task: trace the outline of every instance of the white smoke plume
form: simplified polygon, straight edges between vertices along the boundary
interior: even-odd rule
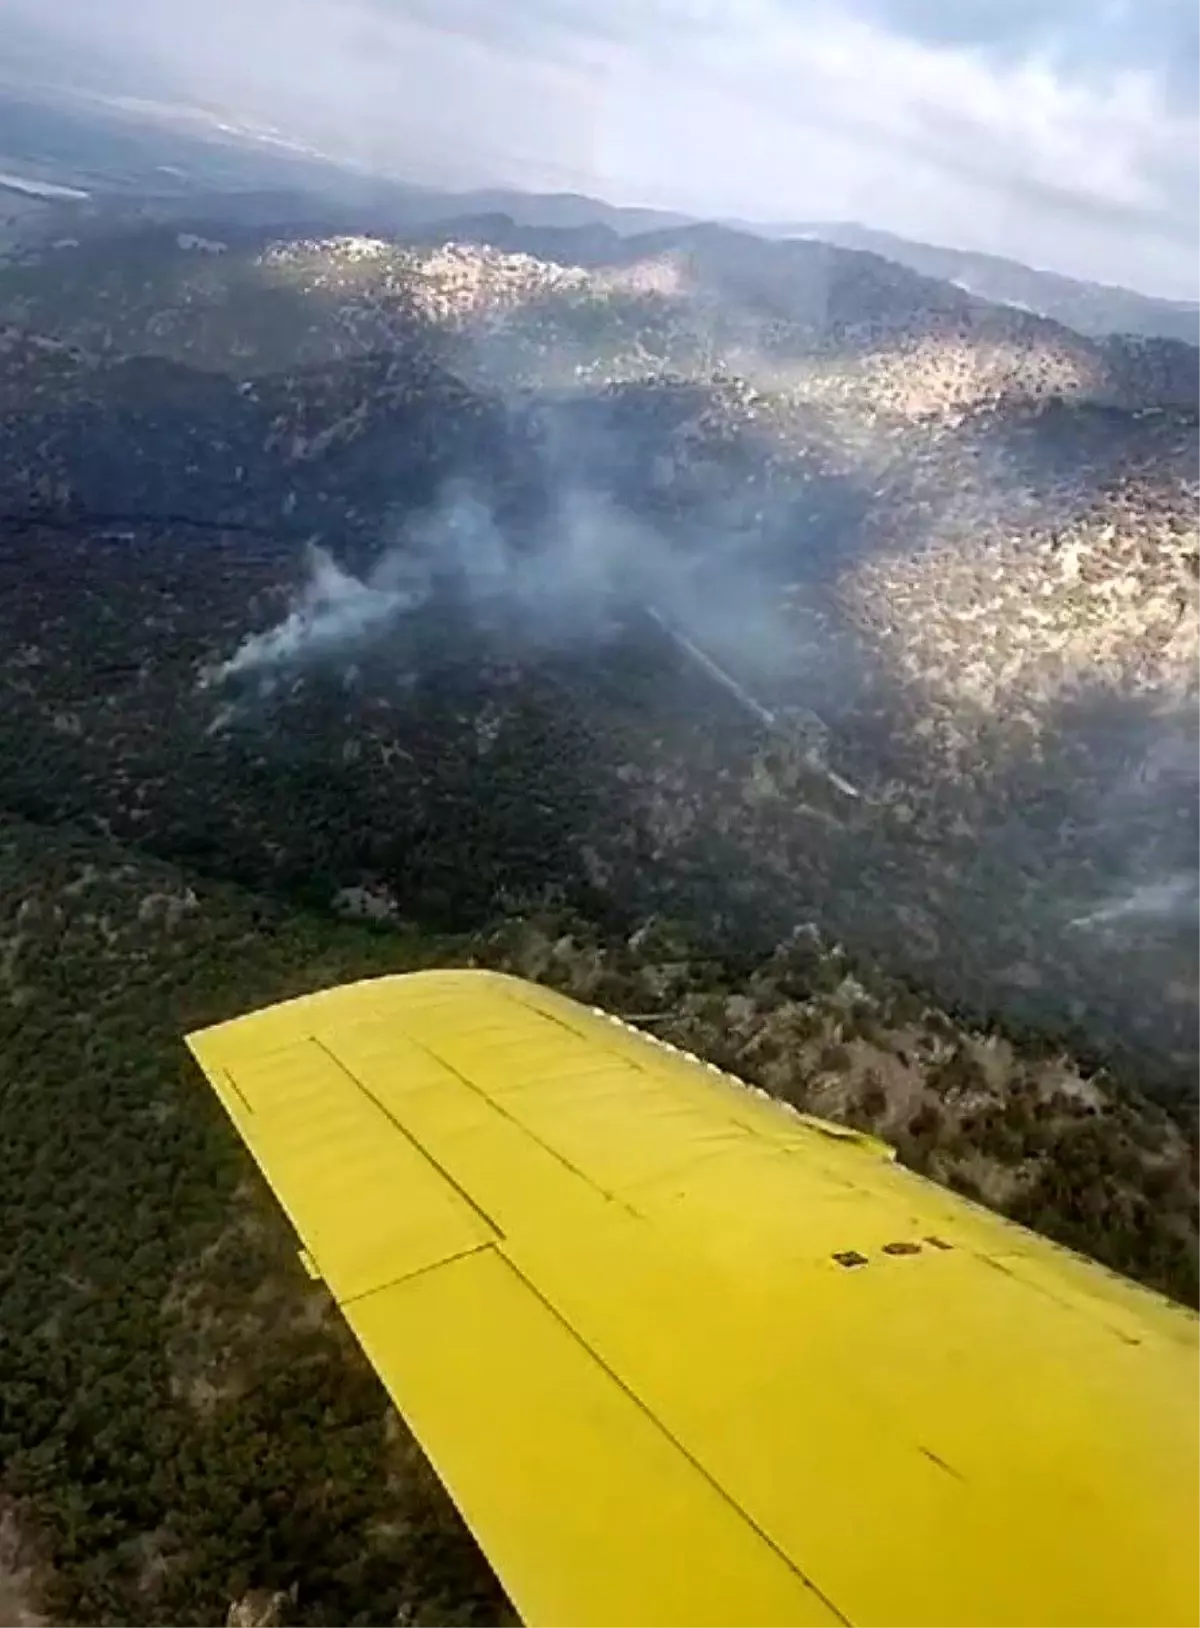
[[[1069,924],[1074,928],[1088,930],[1103,930],[1141,923],[1186,923],[1196,919],[1200,908],[1200,878],[1193,874],[1181,874],[1141,884],[1114,896],[1097,908],[1072,920]]]
[[[1141,722],[1138,760],[1088,812],[1109,844],[1114,868],[1108,872],[1106,888],[1082,910],[1078,899],[1068,927],[1110,940],[1116,935],[1200,928],[1200,871],[1194,863],[1196,810],[1200,802],[1200,761],[1194,704],[1175,701],[1150,710]]]
[[[299,667],[311,661],[345,654],[424,602],[428,591],[424,583],[404,580],[393,556],[387,556],[365,582],[343,570],[326,551],[313,545],[309,555],[309,574],[286,618],[273,628],[247,637],[232,657],[204,677],[207,684],[218,684],[231,678],[256,675],[267,678],[283,669]]]
[[[428,603],[439,580],[452,582],[481,625],[514,628],[530,647],[590,645],[607,637],[616,627],[615,606],[641,606],[679,647],[719,680],[761,723],[774,723],[774,711],[725,669],[730,666],[778,676],[789,667],[815,666],[817,652],[785,627],[765,587],[720,536],[705,540],[703,548],[688,549],[590,489],[562,482],[549,516],[529,535],[513,537],[477,493],[461,483],[447,488],[436,507],[404,523],[367,573],[354,576],[321,547],[310,548],[307,574],[283,621],[247,636],[231,656],[204,676],[210,689],[236,681],[268,695],[284,675],[324,663],[346,664]]]

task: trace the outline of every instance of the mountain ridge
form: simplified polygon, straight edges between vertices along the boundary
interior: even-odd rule
[[[810,234],[842,247],[866,249],[930,275],[968,286],[968,291],[997,302],[1024,305],[1094,338],[1110,334],[1175,339],[1194,346],[1200,344],[1200,302],[1147,294],[1118,285],[1077,278],[996,254],[926,243],[854,222],[824,222],[769,229],[776,235]]]

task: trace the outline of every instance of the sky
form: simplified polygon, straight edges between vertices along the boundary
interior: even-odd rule
[[[149,98],[219,107],[385,173],[437,185],[513,184],[535,190],[570,190],[708,216],[764,221],[853,220],[927,241],[1007,255],[1034,265],[1181,298],[1196,298],[1200,226],[1200,46],[1196,0],[678,0],[211,0],[185,7],[158,0],[4,0],[3,27],[33,29],[74,78],[122,79]]]

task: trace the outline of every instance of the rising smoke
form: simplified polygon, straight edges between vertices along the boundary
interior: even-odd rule
[[[1092,821],[1108,841],[1109,885],[1098,901],[1069,919],[1071,929],[1093,934],[1108,945],[1121,937],[1141,941],[1156,931],[1195,935],[1200,927],[1200,871],[1195,863],[1200,845],[1200,753],[1194,708],[1171,707],[1163,715],[1151,710],[1133,737],[1134,767],[1121,775],[1091,810]]]
[[[1200,879],[1194,873],[1180,873],[1155,881],[1141,884],[1116,894],[1099,906],[1071,922],[1071,927],[1090,930],[1111,930],[1143,923],[1155,923],[1191,925],[1197,921],[1200,908]]]
[[[730,694],[755,722],[773,728],[777,715],[730,667],[759,676],[777,687],[783,673],[800,682],[804,669],[829,671],[835,650],[787,627],[765,583],[739,557],[729,538],[715,531],[700,540],[674,538],[591,487],[566,480],[555,492],[548,512],[532,531],[516,536],[469,482],[451,482],[434,508],[394,523],[379,556],[362,575],[354,575],[319,546],[309,546],[305,574],[282,621],[247,636],[232,656],[203,675],[204,686],[266,697],[292,675],[314,667],[343,665],[386,640],[400,626],[444,595],[466,607],[481,633],[503,629],[530,651],[590,649],[618,634],[630,614],[643,611],[680,653]]]
[[[389,553],[365,581],[341,568],[326,549],[311,544],[307,558],[307,573],[285,618],[271,629],[248,636],[230,658],[205,674],[203,681],[207,687],[246,677],[257,678],[267,689],[284,673],[315,662],[342,660],[424,603],[427,597],[427,582],[403,579],[412,574],[401,556]]]

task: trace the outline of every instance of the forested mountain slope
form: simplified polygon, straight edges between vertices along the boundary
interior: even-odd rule
[[[624,237],[592,221],[566,230],[493,216],[395,233],[270,232],[213,210],[165,227],[104,222],[0,265],[0,1293],[0,1523],[29,1611],[64,1621],[497,1621],[508,1608],[428,1469],[392,1416],[184,1056],[183,1031],[302,989],[438,961],[479,961],[553,981],[814,1111],[879,1130],[910,1163],[1183,1300],[1196,1300],[1196,353],[1183,344],[1097,341],[866,254],[687,225]]]

